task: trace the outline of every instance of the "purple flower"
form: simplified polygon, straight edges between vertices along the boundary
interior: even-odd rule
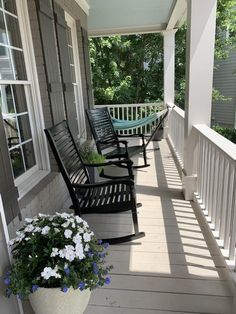
[[[7,286],[11,284],[11,282],[10,278],[6,277],[4,280],[5,285],[7,285]]]
[[[99,257],[101,258],[105,258],[106,254],[107,253],[101,252],[103,253],[99,253]]]
[[[69,277],[70,271],[69,267],[68,267],[64,269],[64,271],[67,277],[68,275]]]
[[[105,242],[104,244],[103,242],[103,246],[106,250],[109,246],[109,243]]]
[[[100,240],[102,239],[98,240],[98,244],[101,245],[102,244],[102,240]]]
[[[88,257],[92,258],[94,255],[92,252],[88,252],[87,256],[88,254]]]
[[[80,282],[78,286],[79,290],[82,291],[85,289],[85,283],[84,282]]]
[[[8,271],[6,273],[6,277],[9,277],[11,273],[12,272]]]
[[[64,285],[61,289],[62,292],[66,293],[68,290],[67,286]]]
[[[96,262],[93,262],[93,273],[97,275],[99,272],[99,268]]]
[[[36,292],[38,290],[39,286],[37,285],[32,285],[31,290],[32,293]]]
[[[108,277],[106,277],[105,280],[105,284],[108,285],[111,283],[111,279]]]

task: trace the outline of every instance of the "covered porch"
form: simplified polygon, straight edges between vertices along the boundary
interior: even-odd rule
[[[234,299],[234,283],[220,251],[202,213],[194,202],[184,200],[181,179],[177,168],[176,161],[171,152],[170,147],[165,139],[160,142],[151,142],[148,151],[148,156],[150,167],[138,170],[135,174],[137,194],[137,201],[142,203],[139,213],[140,230],[146,232],[146,237],[126,244],[110,246],[108,261],[115,268],[111,271],[112,282],[109,287],[98,289],[93,292],[86,314],[109,314],[113,313],[118,314],[196,313],[220,313],[229,314],[234,313],[233,307]],[[97,234],[105,236],[114,235],[114,229],[120,235],[127,233],[132,226],[130,214],[118,214],[105,217],[89,216],[85,217]],[[156,149],[159,145],[161,150]]]

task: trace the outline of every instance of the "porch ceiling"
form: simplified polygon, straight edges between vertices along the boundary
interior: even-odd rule
[[[90,7],[88,19],[88,28],[90,36],[102,36],[116,34],[123,34],[146,33],[157,32],[178,27],[185,15],[186,11],[186,0],[118,0],[90,0],[89,3]]]

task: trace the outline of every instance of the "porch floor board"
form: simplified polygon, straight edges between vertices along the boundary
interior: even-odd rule
[[[137,201],[142,203],[142,207],[138,209],[140,230],[147,234],[144,238],[128,243],[110,246],[109,250],[108,263],[115,267],[111,272],[112,285],[94,290],[85,314],[181,314],[200,313],[233,314],[233,303],[234,287],[223,258],[201,214],[192,202],[184,201],[181,180],[167,142],[163,141],[151,143],[148,152],[150,167],[136,170],[136,179]],[[99,237],[110,237],[114,235],[121,235],[129,233],[132,227],[130,214],[125,213],[110,215],[88,215],[84,217],[89,223],[91,227]],[[153,150],[153,144],[156,148],[160,144],[160,150]],[[142,157],[137,161],[142,163]]]

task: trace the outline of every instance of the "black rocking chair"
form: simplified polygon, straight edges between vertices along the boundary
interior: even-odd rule
[[[73,204],[72,206],[76,215],[80,215],[94,213],[100,214],[124,212],[131,210],[134,228],[134,233],[125,236],[107,239],[102,239],[105,241],[114,244],[130,241],[145,236],[145,233],[139,232],[137,212],[136,195],[134,181],[131,179],[123,178],[95,183],[91,185],[87,167],[104,167],[112,165],[120,166],[125,165],[129,167],[133,166],[130,160],[111,161],[101,164],[84,164],[81,158],[77,147],[66,121],[62,121],[62,122],[52,127],[44,130],[45,132],[58,165],[67,186]]]
[[[145,134],[140,134],[118,135],[115,130],[112,121],[110,114],[107,107],[100,107],[102,108],[90,109],[86,110],[86,113],[93,136],[99,153],[104,155],[108,159],[119,158],[129,158],[137,154],[141,153],[143,154],[144,164],[137,166],[133,166],[133,168],[141,168],[149,166],[147,162],[146,148],[153,136],[153,134],[146,143],[145,138]],[[143,144],[137,145],[129,146],[127,141],[118,139],[126,137],[131,137],[141,138]],[[156,128],[160,127],[161,123],[160,122]],[[104,153],[107,148],[108,151]],[[163,122],[163,119],[160,120]]]

